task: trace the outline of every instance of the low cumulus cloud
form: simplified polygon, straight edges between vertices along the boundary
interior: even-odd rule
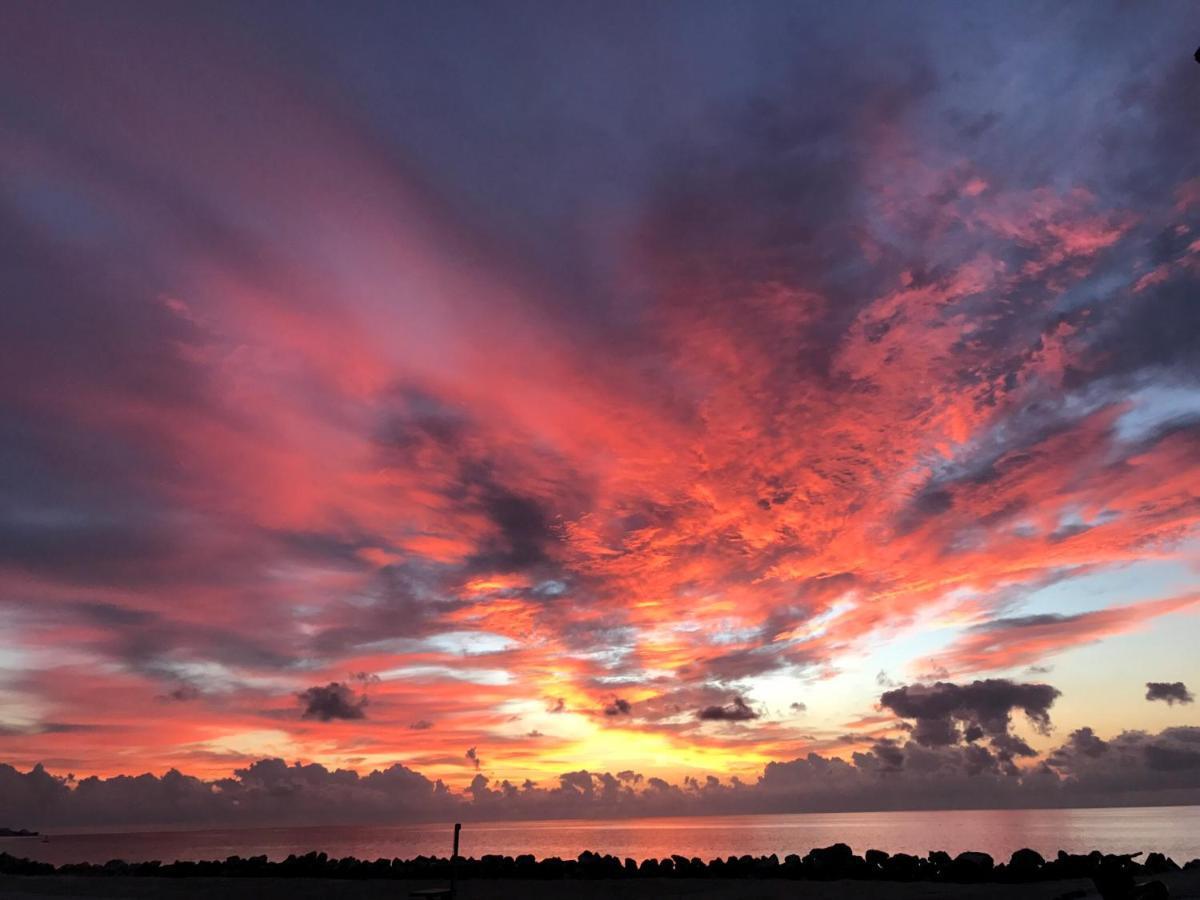
[[[1068,746],[1071,751],[1090,757],[1096,757],[1108,752],[1108,744],[1096,735],[1091,727],[1083,727],[1076,730],[1069,735]]]
[[[212,781],[170,770],[165,775],[90,777],[75,781],[37,766],[26,772],[0,763],[0,795],[5,798],[5,815],[32,827],[179,824],[225,825],[418,821],[455,817],[479,820],[893,809],[979,808],[1037,808],[1066,806],[1200,803],[1200,728],[1179,726],[1154,734],[1130,730],[1104,742],[1087,728],[1077,730],[1042,761],[1029,764],[1015,776],[980,762],[979,744],[931,747],[886,738],[846,759],[810,753],[792,760],[768,763],[755,780],[688,777],[678,784],[627,769],[615,774],[583,770],[564,773],[548,784],[491,780],[480,772],[461,793],[399,764],[365,774],[268,758]],[[477,763],[473,747],[466,758]]]
[[[1147,691],[1145,696],[1148,701],[1165,701],[1168,705],[1181,704],[1189,704],[1194,702],[1194,696],[1188,690],[1183,682],[1168,683],[1164,682],[1146,682]]]
[[[315,719],[322,721],[364,719],[367,700],[365,695],[359,696],[345,684],[336,681],[323,686],[313,686],[297,695],[303,709],[302,718]]]
[[[711,721],[748,721],[758,719],[761,715],[748,705],[741,696],[735,696],[730,702],[724,705],[716,705],[705,707],[698,711],[697,716],[700,720]]]

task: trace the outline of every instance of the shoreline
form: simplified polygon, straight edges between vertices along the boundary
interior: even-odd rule
[[[164,897],[168,900],[208,900],[215,895],[228,900],[393,900],[421,888],[444,887],[446,882],[438,880],[363,880],[258,878],[166,878],[51,876],[0,876],[0,895],[9,900],[37,900],[46,896],[64,900],[145,900]],[[1063,900],[1067,898],[1096,898],[1096,892],[1091,880],[1078,879],[1022,884],[947,884],[847,881],[806,882],[800,889],[795,882],[783,880],[653,878],[623,881],[618,885],[623,900],[657,900],[661,898],[688,898],[692,900],[795,900],[798,896],[808,900]],[[513,879],[509,880],[471,880],[458,883],[457,900],[557,900],[562,897],[563,881]],[[1200,871],[1192,870],[1161,876],[1171,900],[1200,899]],[[609,900],[617,886],[610,880],[578,881],[569,884],[573,900]]]
[[[936,850],[924,856],[869,850],[859,856],[844,842],[810,850],[806,855],[732,856],[707,860],[676,855],[638,860],[584,851],[573,860],[552,856],[539,859],[533,855],[465,857],[418,856],[411,859],[335,857],[316,851],[274,862],[264,855],[199,861],[158,861],[52,864],[0,852],[0,875],[30,877],[200,879],[214,878],[379,880],[420,879],[572,881],[674,879],[730,880],[737,879],[822,882],[833,881],[963,884],[1021,884],[1078,879],[1121,881],[1190,872],[1200,877],[1200,857],[1180,864],[1161,853],[1104,854],[1097,850],[1084,855],[1061,852],[1049,860],[1030,848],[1018,850],[1004,863],[983,852],[964,851],[955,856]]]

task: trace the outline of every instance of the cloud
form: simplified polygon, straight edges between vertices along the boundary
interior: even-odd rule
[[[885,692],[880,698],[880,704],[902,718],[916,720],[911,732],[913,741],[927,749],[965,745],[964,756],[969,773],[1001,769],[1009,775],[1018,774],[1014,758],[1036,756],[1034,749],[1010,732],[1012,713],[1020,708],[1036,730],[1044,734],[1050,730],[1049,710],[1061,692],[1049,685],[1016,683],[1005,679],[991,679],[962,685],[947,682],[907,686]],[[986,737],[995,754],[975,743]]]
[[[632,711],[632,707],[629,701],[618,697],[614,697],[611,703],[605,707],[603,711],[605,716],[613,717],[630,715]]]
[[[930,685],[911,685],[884,692],[879,703],[903,718],[918,720],[913,737],[926,746],[956,743],[976,729],[980,735],[998,736],[1007,735],[1013,710],[1021,709],[1035,727],[1044,732],[1049,729],[1049,710],[1061,692],[1050,685],[1019,683],[1004,679],[990,679],[963,685],[941,682]]]
[[[420,731],[428,730],[434,727],[434,723],[428,720],[422,719],[412,722],[409,726],[410,729]]]
[[[194,685],[185,683],[178,686],[169,691],[165,694],[159,696],[158,699],[168,702],[186,702],[196,700],[203,696],[202,692]]]
[[[16,717],[0,722],[6,759],[63,761],[75,772],[108,772],[116,753],[158,773],[176,765],[205,778],[283,747],[305,759],[421,759],[431,776],[463,777],[462,745],[489,746],[489,769],[529,774],[558,764],[587,774],[524,796],[529,809],[563,803],[554,790],[589,791],[613,809],[650,808],[605,783],[587,741],[494,744],[496,724],[546,694],[563,733],[601,711],[657,749],[656,772],[683,771],[701,751],[723,771],[829,740],[729,700],[760,695],[764,675],[818,687],[835,671],[868,686],[878,648],[936,620],[949,637],[943,654],[894,663],[944,683],[1042,669],[1053,656],[1118,636],[1145,651],[1145,623],[1190,611],[1196,598],[1151,595],[1157,577],[1133,578],[1128,600],[1107,609],[1025,615],[1023,603],[1053,583],[1076,592],[1119,568],[1187,564],[1194,557],[1200,441],[1195,409],[1199,191],[1191,178],[1194,98],[1173,58],[1171,24],[1133,11],[1084,8],[1046,18],[886,8],[871,17],[766,3],[731,19],[717,7],[573,15],[472,10],[476,28],[447,27],[442,10],[413,4],[370,22],[306,6],[289,19],[288,40],[258,11],[242,42],[216,7],[184,20],[167,12],[116,10],[64,18],[32,4],[0,34],[0,82],[22,108],[56,111],[54,125],[26,115],[5,131],[0,209],[0,613],[20,653]],[[976,703],[908,718],[914,739],[894,748],[872,730],[854,739],[866,752],[845,784],[868,785],[877,768],[977,770],[982,781],[1027,763],[1026,748]],[[301,47],[363,64],[331,72],[332,90],[314,88]],[[1016,67],[1001,98],[982,60],[1012,60],[1014,47],[1048,64]],[[654,802],[684,804],[718,789],[659,780]],[[1134,755],[1162,762],[1187,758],[1176,737]],[[838,763],[803,758],[786,773],[844,774]],[[110,730],[54,730],[41,713]],[[363,718],[370,688],[371,729],[311,723]],[[338,96],[361,100],[349,119]]]
[[[748,721],[758,719],[761,715],[748,705],[741,696],[735,696],[730,703],[723,705],[706,706],[697,712],[697,716],[700,720],[709,721]]]
[[[872,746],[872,753],[881,761],[886,771],[901,771],[905,758],[902,746],[893,738],[879,738]]]
[[[1200,772],[1200,750],[1190,747],[1176,747],[1159,744],[1150,744],[1144,748],[1146,763],[1150,769],[1166,772]]]
[[[1034,661],[1069,648],[1142,627],[1153,618],[1193,607],[1200,601],[1200,594],[1188,593],[1182,595],[1077,614],[1044,614],[1033,616],[1001,618],[972,627],[947,650],[931,659],[927,665],[940,666],[957,673],[966,673],[1004,669],[1033,664]]]
[[[1187,704],[1194,702],[1194,697],[1187,689],[1183,682],[1166,683],[1162,682],[1147,682],[1146,700],[1151,701],[1161,700],[1172,706],[1176,703]]]
[[[466,751],[465,756],[466,759],[470,760],[477,772],[482,767],[482,761],[478,755],[476,747],[471,747]]]
[[[1073,731],[1069,737],[1069,745],[1072,750],[1089,757],[1097,757],[1108,751],[1108,744],[1097,736],[1090,727],[1084,727]]]
[[[305,823],[428,821],[432,819],[534,819],[781,812],[800,808],[817,811],[900,809],[1044,808],[1086,806],[1102,802],[1124,806],[1200,801],[1200,728],[1169,728],[1156,735],[1126,731],[1105,742],[1104,752],[1079,731],[1041,762],[1012,773],[988,748],[977,745],[930,748],[885,738],[847,760],[810,753],[792,760],[768,763],[754,780],[686,777],[680,784],[627,769],[616,775],[580,770],[564,773],[546,786],[489,779],[479,772],[465,791],[457,792],[400,764],[365,773],[263,759],[212,781],[170,770],[163,775],[88,777],[72,782],[37,765],[26,772],[0,764],[0,784],[9,814],[34,827],[209,824],[226,826]]]
[[[346,684],[332,682],[324,686],[313,686],[300,693],[298,698],[303,709],[302,718],[313,718],[326,722],[337,719],[348,720],[365,718],[365,710],[368,700],[365,696],[357,696]]]

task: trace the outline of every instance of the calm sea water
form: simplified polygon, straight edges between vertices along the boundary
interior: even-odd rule
[[[1059,850],[1113,852],[1162,851],[1181,863],[1200,856],[1200,806],[1144,808],[897,812],[729,816],[601,821],[570,820],[533,822],[465,823],[460,852],[465,856],[532,853],[539,857],[575,858],[584,849],[638,859],[676,854],[708,860],[718,856],[805,853],[808,849],[842,841],[861,853],[868,848],[922,854],[937,849],[953,853],[979,849],[1002,861],[1020,847],[1031,847],[1049,857]],[[411,826],[294,827],[89,834],[50,833],[50,840],[0,838],[0,850],[57,864],[82,861],[208,859],[265,854],[273,860],[318,849],[336,857],[381,858],[450,855],[450,824]]]

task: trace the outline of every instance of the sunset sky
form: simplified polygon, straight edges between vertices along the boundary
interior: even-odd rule
[[[1073,777],[1058,748],[1127,741],[1150,768],[1200,789],[1200,729],[1190,690],[1200,688],[1200,201],[1200,12],[1193,3],[863,4],[694,3],[0,3],[0,763],[82,777],[178,771],[207,780],[274,758],[366,773],[398,764],[455,792],[502,782],[558,785],[564,772],[612,772],[635,795],[649,782],[771,785],[772,764],[834,758],[901,776],[921,752],[991,778]]]

